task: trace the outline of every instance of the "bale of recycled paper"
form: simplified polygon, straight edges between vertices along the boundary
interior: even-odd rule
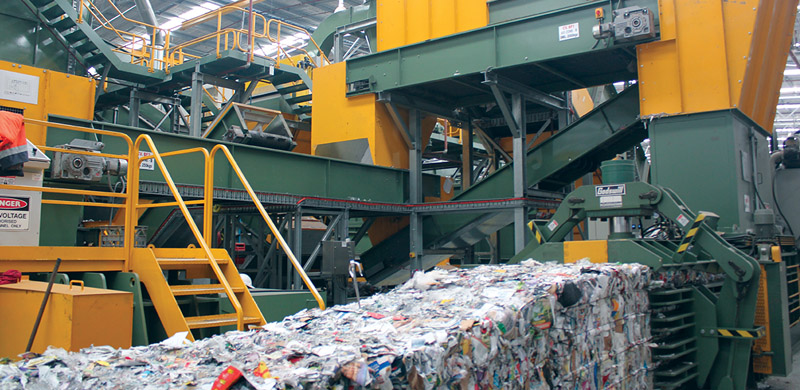
[[[419,274],[394,290],[362,299],[360,309],[355,303],[323,310],[308,310],[250,332],[232,332],[190,343],[178,340],[124,350],[96,346],[74,354],[52,348],[40,357],[0,366],[0,388],[40,387],[81,389],[108,388],[209,388],[229,365],[241,371],[249,386],[260,389],[345,389],[349,388],[466,389],[641,389],[649,387],[650,339],[647,290],[654,278],[647,266],[632,264],[541,264],[530,260],[519,265],[483,266],[473,269],[436,270]]]

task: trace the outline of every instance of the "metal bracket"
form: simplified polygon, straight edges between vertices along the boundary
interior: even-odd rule
[[[484,79],[483,84],[491,86],[496,98],[498,93],[495,94],[493,85],[502,90],[509,93],[517,93],[521,94],[530,101],[551,109],[560,110],[567,109],[567,105],[564,99],[551,95],[533,88],[509,78],[489,71],[484,72]]]
[[[409,131],[408,125],[406,123],[401,117],[399,111],[394,103],[389,100],[384,103],[387,110],[395,125],[399,131],[401,136],[406,144],[407,148],[412,148],[415,141],[412,135]]]

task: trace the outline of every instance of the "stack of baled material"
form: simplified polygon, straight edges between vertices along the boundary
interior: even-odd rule
[[[233,332],[184,345],[160,344],[123,350],[96,347],[74,354],[52,349],[35,364],[22,362],[0,367],[0,388],[16,382],[51,384],[73,388],[210,388],[217,376],[230,365],[241,371],[250,388],[335,389],[360,388],[389,389],[642,389],[649,388],[650,342],[647,290],[652,278],[648,267],[635,264],[543,264],[528,260],[521,265],[483,266],[473,269],[436,270],[417,274],[409,282],[387,293],[371,296],[356,304],[303,312],[251,332]]]

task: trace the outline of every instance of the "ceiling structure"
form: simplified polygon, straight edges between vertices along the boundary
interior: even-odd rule
[[[235,2],[238,0],[150,0],[160,26],[171,30],[171,46],[214,32],[217,28],[215,19],[186,29],[181,29],[182,22]],[[785,71],[774,123],[774,129],[780,145],[790,135],[800,131],[800,32],[800,17],[795,22],[795,30],[791,54],[788,59]],[[340,0],[262,0],[254,5],[254,11],[268,19],[275,19],[298,26],[312,33],[322,21],[334,12]],[[96,0],[95,3],[117,29],[134,33],[143,36],[149,36],[145,28],[118,16],[120,12],[127,18],[142,21],[142,17],[133,0]],[[281,42],[289,54],[299,54],[290,47],[304,47],[308,40],[307,36],[296,31],[282,30],[281,35]],[[247,18],[243,12],[232,12],[222,17],[222,27],[247,29]],[[186,52],[190,54],[203,55],[213,52],[217,47],[214,39],[193,46]],[[96,29],[108,42],[123,46],[126,42],[113,31],[97,24]],[[277,52],[277,46],[268,42],[257,42],[257,54],[274,57]],[[344,7],[349,7],[362,4],[365,0],[343,0]],[[349,43],[346,37],[345,44],[354,44],[356,38],[351,37]],[[258,22],[256,28],[263,28]]]
[[[239,0],[150,0],[160,28],[170,29],[171,47],[217,31],[217,18],[182,30],[180,25],[185,21],[234,3]],[[323,20],[333,13],[339,4],[339,0],[257,0],[253,7],[254,12],[263,16],[266,20],[275,19],[300,27],[312,33]],[[142,21],[143,17],[133,0],[94,0],[95,4],[116,29],[129,32],[149,39],[149,29],[124,19]],[[308,40],[307,35],[295,30],[283,28],[281,32],[281,41],[286,51],[292,51],[288,54],[299,54],[298,50],[291,50],[291,46],[304,47]],[[119,46],[129,45],[139,48],[141,43],[126,42],[125,38],[95,21],[95,29],[106,41]],[[234,11],[223,16],[221,26],[225,28],[248,29],[246,12]],[[216,51],[216,40],[209,40],[187,48],[187,54],[204,55]],[[256,54],[274,57],[277,47],[265,41],[256,42]],[[362,4],[364,0],[343,0],[344,7],[349,7]],[[257,17],[254,29],[264,31],[262,19]],[[272,31],[273,36],[277,36],[274,25]]]

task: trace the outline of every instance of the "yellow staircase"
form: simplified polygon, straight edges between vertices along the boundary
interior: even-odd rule
[[[109,198],[107,202],[90,202],[82,200],[42,199],[43,204],[118,208],[117,223],[125,224],[123,247],[4,247],[0,252],[0,263],[8,269],[18,269],[23,272],[49,272],[58,257],[64,261],[59,272],[136,272],[147,291],[168,336],[188,330],[187,338],[194,340],[191,330],[233,325],[239,330],[247,330],[249,326],[265,325],[264,318],[240,276],[235,264],[224,249],[211,248],[215,156],[220,152],[237,176],[248,195],[292,265],[316,300],[320,308],[325,309],[324,301],[264,208],[227,147],[221,144],[214,146],[211,151],[201,148],[193,148],[160,153],[150,136],[142,134],[134,140],[124,133],[53,123],[26,118],[24,123],[49,128],[57,128],[118,139],[129,146],[125,154],[98,154],[102,156],[127,161],[128,186],[122,193],[70,188],[0,184],[0,189]],[[199,247],[177,248],[134,247],[134,237],[139,218],[145,210],[160,207],[179,208]],[[200,155],[201,159],[199,166],[204,169],[204,199],[184,201],[162,158],[188,154]],[[152,159],[170,190],[174,201],[155,202],[138,198],[141,162]],[[179,307],[177,296],[223,296],[231,303],[234,313],[202,316],[186,316]],[[165,271],[181,271],[185,271],[185,279],[210,279],[211,284],[192,284],[170,285]],[[202,205],[203,213],[202,230],[190,214],[188,205]],[[91,152],[37,145],[43,151],[93,155],[99,155]],[[149,154],[139,154],[143,146],[147,147]]]
[[[242,323],[245,328],[250,325],[257,326],[266,324],[263,316],[242,280],[234,263],[224,249],[212,249],[211,253],[222,277],[218,277],[203,249],[199,248],[135,248],[131,265],[132,271],[138,273],[146,288],[167,334],[172,335],[178,332],[194,329],[234,325],[239,323],[238,313],[201,316],[185,316],[178,304],[176,297],[225,294],[225,282],[234,294],[234,299],[229,298],[233,307],[241,304],[242,312]],[[209,278],[217,282],[212,284],[169,285],[163,272],[173,270],[184,270],[188,279]]]

